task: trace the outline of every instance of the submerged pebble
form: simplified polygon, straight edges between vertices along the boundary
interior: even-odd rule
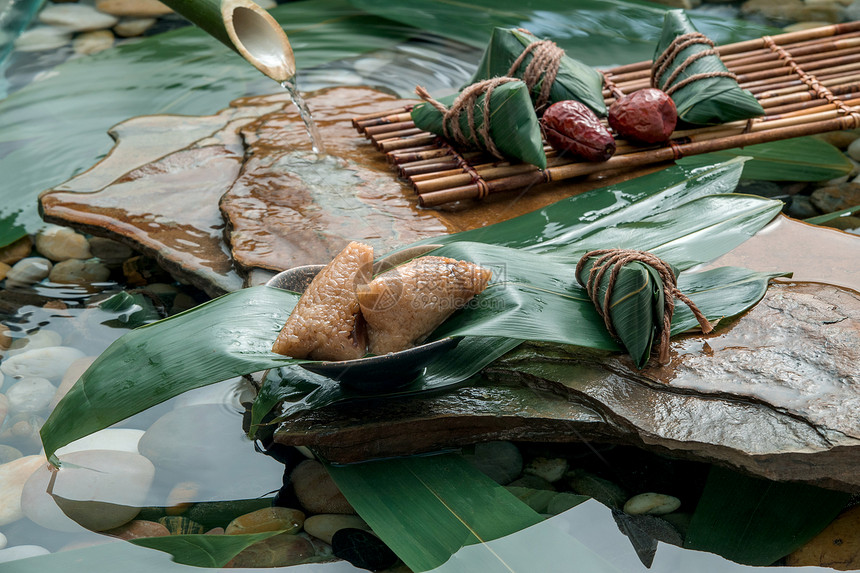
[[[43,329],[21,338],[14,339],[10,346],[9,356],[40,348],[60,346],[62,342],[62,337],[58,332],[51,330]]]
[[[109,28],[116,24],[118,20],[113,16],[103,13],[89,5],[83,4],[58,4],[49,1],[38,15],[38,19],[41,23],[66,29],[71,31],[82,32]]]
[[[345,528],[335,533],[332,540],[332,550],[334,555],[351,563],[359,568],[375,571],[393,566],[398,560],[397,555],[377,537],[364,529]]]
[[[134,37],[142,35],[157,22],[157,18],[124,18],[112,29],[117,36],[124,37]],[[125,258],[132,255],[129,248],[129,254]]]
[[[107,428],[93,433],[72,442],[56,450],[56,455],[61,456],[74,452],[90,450],[99,450],[122,451],[138,454],[138,443],[144,433],[144,430],[128,428]]]
[[[25,377],[13,384],[6,392],[6,396],[9,402],[9,408],[11,412],[20,413],[34,413],[46,409],[50,403],[56,391],[56,387],[47,379],[38,377]]]
[[[354,514],[355,511],[338,488],[334,481],[320,462],[313,460],[306,460],[298,464],[291,474],[291,478],[295,493],[302,506],[310,513],[323,513]]]
[[[342,529],[348,528],[370,530],[370,527],[363,519],[356,515],[338,514],[317,514],[307,518],[304,523],[304,529],[308,534],[325,542],[331,544],[333,535],[338,531]]]
[[[23,457],[23,453],[18,449],[8,445],[0,444],[0,465],[4,464]]]
[[[6,276],[8,272],[11,268],[11,266],[5,263],[0,262],[0,281],[2,281]]]
[[[233,558],[225,567],[230,568],[239,568],[252,567],[256,568],[269,567],[284,567],[308,562],[316,557],[316,550],[313,543],[306,537],[294,534],[284,533],[268,538],[245,549]]]
[[[110,30],[98,30],[81,34],[75,38],[72,43],[72,47],[74,52],[79,55],[91,55],[113,47],[115,36]]]
[[[504,441],[491,441],[474,445],[474,453],[463,453],[464,459],[477,469],[501,485],[506,485],[518,477],[523,469],[523,458],[517,446],[510,442]]]
[[[53,265],[49,260],[41,257],[26,257],[13,265],[6,275],[6,281],[7,287],[16,288],[21,288],[30,286],[48,277]]]
[[[57,226],[51,226],[38,233],[35,240],[36,250],[43,256],[54,262],[58,262],[70,259],[88,259],[92,257],[90,250],[89,243],[84,235],[76,232],[72,228]]]
[[[1,533],[0,534],[0,549],[2,549],[6,547],[7,543],[7,539],[5,535]]]
[[[681,504],[680,500],[675,497],[663,494],[649,492],[636,495],[631,498],[624,504],[623,511],[630,515],[662,515],[671,513],[679,508]]]
[[[73,362],[85,356],[83,352],[74,348],[62,346],[52,346],[54,347],[39,348],[23,352],[9,358],[0,365],[0,369],[6,375],[20,378],[25,377],[38,377],[50,380],[60,380],[67,369]]]
[[[144,520],[133,520],[119,527],[102,532],[110,536],[125,540],[153,537],[161,537],[170,535],[170,531],[162,524],[156,522]]]
[[[171,9],[157,0],[96,0],[96,7],[99,11],[117,16],[144,17],[149,17],[166,15],[172,13]]]
[[[305,520],[305,514],[299,510],[280,507],[269,507],[260,509],[237,517],[231,521],[225,529],[225,534],[230,535],[257,533],[269,531],[278,531],[282,530],[287,533],[293,533],[301,530]]]
[[[46,463],[44,457],[40,455],[31,455],[0,465],[0,526],[15,522],[24,515],[21,503],[21,498],[25,483],[36,470]]]
[[[30,254],[32,249],[33,242],[29,236],[25,236],[9,245],[0,248],[0,262],[13,265]]]
[[[50,281],[54,283],[88,285],[106,281],[110,275],[110,270],[97,259],[92,258],[87,260],[71,259],[56,263],[49,274]]]
[[[17,545],[19,546],[9,547],[4,549],[0,549],[0,563],[4,563],[37,556],[50,554],[49,550],[43,547],[36,545]]]
[[[39,26],[28,29],[24,32],[15,40],[14,45],[17,52],[31,52],[53,50],[60,48],[70,43],[72,39],[72,32],[64,29],[51,26]]]
[[[553,458],[537,457],[530,461],[523,470],[525,474],[533,475],[542,478],[548,482],[552,483],[561,480],[568,468],[568,461],[563,458]]]
[[[166,516],[159,519],[158,523],[164,526],[168,530],[171,535],[194,535],[206,533],[204,526],[186,517],[173,515],[175,516]]]

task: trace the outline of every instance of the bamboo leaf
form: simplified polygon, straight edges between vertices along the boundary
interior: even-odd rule
[[[775,482],[751,477],[726,469],[714,466],[711,470],[702,496],[692,518],[684,544],[686,548],[715,552],[737,562],[752,565],[770,565],[811,539],[832,521],[849,500],[850,494],[818,488],[804,484]]]
[[[131,540],[132,544],[172,554],[174,562],[198,567],[221,568],[244,549],[256,543],[284,532],[281,531],[269,531],[260,533],[228,535],[216,535],[196,534],[174,535],[159,537],[139,538]]]
[[[805,219],[804,222],[817,225],[821,225],[838,218],[852,215],[860,211],[860,205],[851,207],[837,211]]]

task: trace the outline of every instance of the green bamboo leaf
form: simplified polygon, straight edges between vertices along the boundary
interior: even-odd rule
[[[441,565],[462,547],[499,538],[541,522],[541,516],[457,455],[427,456],[340,466],[327,466],[329,473],[360,516],[371,526],[373,530],[414,572],[428,571]]]
[[[543,147],[540,127],[528,89],[522,81],[517,81],[499,85],[492,91],[490,99],[489,132],[491,140],[503,155],[538,166],[542,169],[546,167],[546,157]],[[469,125],[469,114],[465,113],[460,114],[459,119],[460,128],[471,146],[475,148],[488,149],[488,145],[480,134],[484,121],[485,94],[481,94],[474,103],[474,138]],[[411,113],[415,125],[420,128],[442,136],[446,135],[446,128],[443,124],[443,113],[427,102],[415,107]],[[450,108],[457,94],[438,100]],[[452,128],[449,124],[447,128],[449,134]]]
[[[693,515],[684,544],[687,548],[717,553],[734,561],[750,565],[770,565],[802,545],[828,525],[845,506],[850,498],[849,494],[815,487],[804,484],[775,482],[751,477],[726,469],[714,466],[711,470],[704,491]]]
[[[270,531],[261,533],[228,535],[217,535],[195,534],[175,535],[134,539],[129,542],[133,544],[171,554],[175,562],[198,567],[221,568],[243,550],[254,544],[284,532],[282,531]]]
[[[764,115],[764,110],[755,97],[748,91],[741,89],[736,80],[731,77],[710,77],[696,80],[677,89],[671,95],[677,109],[679,119],[692,124],[703,125],[720,124]],[[675,71],[690,57],[706,52],[711,47],[705,44],[693,44],[680,51],[677,55],[667,66],[663,74],[658,78],[657,87],[666,91],[695,75],[729,72],[717,54],[711,54],[694,60],[670,83]],[[670,10],[665,13],[663,30],[653,57],[655,62],[677,37],[698,31],[683,10]]]
[[[742,178],[747,179],[779,181],[823,181],[840,177],[849,174],[853,168],[851,161],[836,147],[815,137],[799,137],[790,139],[700,155],[681,159],[678,164],[689,166],[704,165],[727,161],[734,157],[746,157],[750,159],[745,163]]]
[[[860,212],[860,205],[851,207],[837,211],[805,219],[804,222],[817,225],[821,225],[844,216],[849,216],[854,214]]]

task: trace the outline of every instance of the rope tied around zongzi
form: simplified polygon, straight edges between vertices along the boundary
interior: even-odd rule
[[[540,110],[548,104],[550,99],[550,92],[559,70],[561,60],[565,52],[553,42],[548,40],[540,40],[532,43],[527,46],[513,63],[506,76],[514,77],[527,56],[532,53],[532,58],[523,71],[522,78],[530,92],[543,78],[539,95],[535,103],[536,109]]]
[[[617,334],[610,318],[610,303],[618,274],[623,266],[632,262],[640,262],[653,268],[661,278],[665,302],[660,341],[658,347],[658,359],[661,364],[669,363],[669,345],[671,330],[671,322],[675,306],[674,298],[678,298],[688,306],[701,326],[703,333],[708,334],[713,330],[713,326],[695,304],[677,288],[677,279],[670,265],[650,252],[625,249],[602,249],[588,252],[579,261],[575,271],[577,280],[586,290],[611,335],[617,339]],[[603,301],[599,300],[599,285],[607,271],[611,271]],[[580,275],[588,260],[598,256],[591,269],[587,280],[583,281]]]
[[[706,36],[697,31],[677,36],[653,63],[651,70],[651,86],[660,89],[670,96],[676,91],[696,81],[719,77],[726,77],[737,81],[737,76],[729,71],[716,71],[694,74],[673,85],[679,76],[691,65],[696,61],[707,56],[715,56],[719,59],[719,54],[714,48],[714,43]],[[663,76],[684,49],[697,44],[709,45],[708,49],[690,55],[679,64],[664,82]]]
[[[494,89],[503,84],[520,80],[509,77],[496,77],[473,84],[465,88],[458,96],[449,107],[435,99],[421,86],[416,87],[415,92],[420,98],[438,110],[443,114],[442,127],[444,137],[453,140],[460,145],[468,146],[473,143],[483,142],[484,148],[497,158],[503,158],[495,144],[490,134],[491,98]],[[482,110],[482,124],[476,129],[475,124],[475,107],[478,99],[481,95],[485,95]],[[465,109],[467,116],[468,137],[463,131],[460,124],[460,117]]]

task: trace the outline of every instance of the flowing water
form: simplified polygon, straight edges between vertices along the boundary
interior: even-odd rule
[[[318,154],[325,153],[324,145],[318,129],[310,110],[304,99],[297,89],[296,78],[294,77],[279,84],[286,89],[292,102],[298,110],[312,144],[312,151]]]

